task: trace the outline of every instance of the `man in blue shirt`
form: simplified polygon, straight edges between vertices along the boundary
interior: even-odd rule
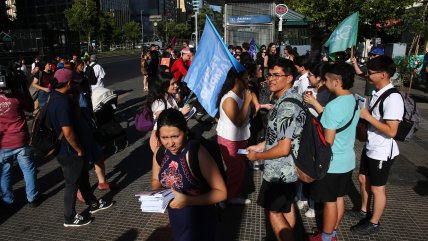
[[[54,90],[52,92],[48,101],[48,115],[53,127],[58,135],[62,134],[61,144],[57,159],[62,169],[65,181],[64,202],[64,227],[76,227],[86,225],[92,222],[91,216],[84,216],[77,214],[75,208],[77,189],[80,189],[82,195],[85,200],[87,205],[90,205],[90,214],[94,213],[100,210],[106,209],[112,206],[114,202],[107,202],[101,199],[96,199],[90,187],[88,169],[88,164],[83,159],[85,152],[80,143],[76,129],[78,129],[76,118],[77,113],[74,108],[73,99],[69,96],[75,88],[76,81],[73,71],[66,69],[60,69],[55,73],[53,83]]]
[[[310,237],[310,241],[330,241],[337,240],[336,235],[336,231],[344,214],[344,196],[347,192],[347,187],[352,177],[352,171],[355,167],[355,152],[354,147],[356,131],[356,126],[359,119],[359,110],[355,110],[356,101],[354,96],[350,90],[354,82],[354,72],[353,67],[345,63],[339,63],[331,66],[326,72],[326,88],[337,97],[325,106],[321,119],[321,123],[324,128],[324,132],[325,140],[332,145],[332,149],[333,155],[327,175],[322,179],[313,183],[313,187],[312,194],[315,201],[324,203],[323,220],[323,227],[321,231]],[[348,122],[352,123],[347,128],[339,132],[336,131],[345,126]]]

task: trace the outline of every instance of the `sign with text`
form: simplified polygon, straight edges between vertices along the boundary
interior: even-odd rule
[[[149,16],[149,21],[152,22],[157,22],[162,21],[162,16],[160,15],[153,15]]]
[[[256,16],[229,16],[227,24],[229,25],[248,24],[268,24],[272,23],[272,16],[268,15],[258,15]]]

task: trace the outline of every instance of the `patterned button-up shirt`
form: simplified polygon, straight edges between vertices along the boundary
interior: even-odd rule
[[[286,98],[293,98],[302,101],[302,95],[299,94],[297,87],[292,87],[285,92],[276,102],[269,114],[265,139],[266,143],[265,147],[265,151],[270,149],[278,144],[279,141],[287,138],[291,139],[291,149],[297,157],[298,148],[299,148],[300,137],[306,117],[305,112],[297,105],[283,100]],[[278,158],[267,160],[265,160],[264,173],[263,177],[266,181],[273,182],[277,182],[281,179],[286,183],[296,182],[298,178],[295,171],[295,167],[291,152],[289,155]]]

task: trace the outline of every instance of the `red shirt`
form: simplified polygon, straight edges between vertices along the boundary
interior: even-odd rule
[[[185,77],[187,74],[187,68],[188,70],[187,64],[184,63],[182,58],[180,58],[175,61],[174,62],[171,68],[171,72],[174,76],[175,79],[179,82],[181,81],[181,77]]]
[[[33,111],[34,106],[32,101],[23,99],[21,94],[15,93],[8,95],[3,94],[5,93],[0,93],[0,149],[5,149],[18,148],[27,145],[29,140],[29,135],[24,110],[29,112]]]

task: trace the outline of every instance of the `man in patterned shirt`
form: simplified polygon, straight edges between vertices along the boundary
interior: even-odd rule
[[[292,61],[283,58],[279,58],[269,66],[269,71],[266,77],[268,81],[270,90],[273,94],[276,102],[273,108],[269,113],[265,141],[253,146],[246,148],[249,152],[247,158],[252,161],[259,160],[265,160],[265,166],[262,185],[258,199],[258,204],[265,209],[275,235],[278,240],[294,240],[293,229],[296,221],[293,203],[296,195],[296,189],[295,184],[298,179],[295,169],[291,151],[297,152],[303,125],[306,119],[305,113],[299,106],[283,100],[287,98],[292,98],[302,101],[302,95],[298,93],[298,89],[293,86],[297,71]]]

